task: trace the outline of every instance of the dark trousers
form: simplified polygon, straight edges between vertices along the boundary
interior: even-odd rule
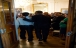
[[[64,34],[66,37],[66,28],[60,28],[60,34]]]
[[[27,25],[29,26],[25,26],[25,30],[27,31],[28,35],[28,39],[29,41],[33,40],[33,26],[31,25]]]
[[[49,28],[48,27],[44,27],[43,29],[42,27],[42,32],[43,40],[47,40],[47,39],[49,32]]]
[[[28,36],[28,40],[33,40],[33,31],[32,33],[33,29],[33,26],[31,25],[20,25],[20,37],[21,39],[25,39],[26,38],[25,35],[27,30]]]
[[[47,40],[47,39],[49,32],[49,27],[43,26],[41,27],[37,26],[39,27],[35,27],[35,30],[37,38],[40,39]]]
[[[26,34],[25,30],[25,26],[23,25],[18,26],[20,27],[20,38],[22,39],[26,39],[25,34]]]

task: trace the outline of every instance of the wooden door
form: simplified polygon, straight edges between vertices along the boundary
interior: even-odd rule
[[[1,37],[2,43],[4,48],[13,48],[14,46],[14,44],[15,46],[18,41],[16,35],[16,33],[14,21],[14,12],[13,7],[12,0],[0,0],[0,4],[1,2],[0,7],[1,5],[0,10],[0,25]]]
[[[68,17],[67,30],[66,38],[65,47],[66,48],[74,48],[74,44],[76,32],[76,20],[75,22],[76,18],[75,11],[75,6],[76,0],[69,0],[69,4]]]

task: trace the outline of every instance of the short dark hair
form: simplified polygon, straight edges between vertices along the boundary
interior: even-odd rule
[[[41,11],[36,11],[35,13],[40,14],[44,13]]]
[[[23,12],[22,15],[24,16],[28,16],[30,14],[27,12]]]

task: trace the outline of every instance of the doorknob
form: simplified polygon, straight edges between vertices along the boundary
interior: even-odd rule
[[[4,32],[6,32],[6,29],[4,29]]]
[[[0,29],[0,34],[2,34],[6,32],[6,29]]]
[[[3,34],[4,33],[3,29],[0,29],[0,34]]]

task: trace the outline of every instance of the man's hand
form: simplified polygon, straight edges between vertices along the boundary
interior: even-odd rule
[[[60,21],[63,22],[65,21]]]

